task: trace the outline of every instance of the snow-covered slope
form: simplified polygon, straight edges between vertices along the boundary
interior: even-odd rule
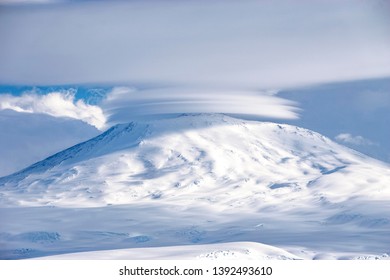
[[[262,260],[297,260],[301,258],[281,249],[272,246],[251,242],[233,242],[229,243],[219,243],[203,245],[194,245],[180,246],[164,247],[144,248],[107,250],[66,254],[52,256],[40,258],[41,259],[114,259],[135,259],[139,260],[144,259],[165,259],[184,260],[188,259],[209,260]]]
[[[390,252],[390,166],[343,147],[312,131],[288,125],[244,121],[217,114],[213,115],[184,115],[177,118],[117,125],[99,136],[54,155],[17,173],[0,179],[0,197],[2,220],[0,243],[6,244],[0,253],[3,258],[29,257],[83,251],[247,241],[264,243],[290,250],[304,258],[320,256],[355,256],[382,255]]]

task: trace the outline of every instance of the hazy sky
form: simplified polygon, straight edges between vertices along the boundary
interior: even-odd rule
[[[386,13],[389,1],[337,0],[317,1],[225,1],[160,1],[29,1],[55,4],[15,5],[6,5],[5,2],[30,2],[26,1],[1,1],[0,12],[0,84],[27,84],[44,85],[92,83],[124,84],[147,83],[171,85],[224,87],[246,89],[278,87],[386,76],[390,76],[390,22]]]

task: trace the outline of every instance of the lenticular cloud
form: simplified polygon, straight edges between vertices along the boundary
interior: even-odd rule
[[[26,93],[20,96],[4,95],[0,95],[0,110],[10,109],[18,112],[31,113],[38,113],[45,114],[57,117],[67,117],[81,120],[99,129],[104,128],[106,119],[101,108],[97,106],[87,104],[82,100],[75,100],[74,92],[70,91],[64,92],[54,92],[44,95],[39,95],[35,93]]]
[[[140,90],[124,87],[116,87],[109,93],[101,105],[110,122],[116,123],[123,122],[148,116],[158,116],[166,114],[189,113],[218,113],[247,115],[270,118],[283,119],[293,119],[298,118],[296,104],[288,100],[277,97],[271,92],[240,91],[208,89],[165,88],[144,90]]]

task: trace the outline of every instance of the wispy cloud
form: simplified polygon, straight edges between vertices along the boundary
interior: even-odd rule
[[[11,84],[43,84],[108,83],[113,84],[156,83],[244,88],[270,88],[330,81],[365,78],[390,75],[390,23],[385,11],[383,1],[332,1],[175,1],[72,1],[68,4],[35,6],[34,9],[7,7],[1,8],[0,25],[0,83]]]
[[[17,112],[45,114],[57,117],[66,117],[81,120],[99,129],[104,128],[106,119],[101,108],[97,106],[87,104],[82,100],[75,100],[75,93],[70,89],[69,91],[59,92],[53,92],[46,94],[26,93],[20,96],[15,96],[8,94],[4,94],[0,95],[0,110],[4,110],[9,109]]]
[[[371,145],[375,145],[374,143],[367,139],[361,136],[354,136],[348,133],[342,133],[338,135],[334,138],[338,141],[341,142],[348,144],[357,145],[359,146],[364,145],[364,146]]]

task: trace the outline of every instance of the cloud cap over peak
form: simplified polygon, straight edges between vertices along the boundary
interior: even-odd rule
[[[145,117],[149,117],[173,114],[190,113],[218,113],[248,115],[259,118],[290,119],[294,119],[298,118],[298,111],[297,104],[288,100],[275,96],[273,92],[245,91],[214,89],[190,88],[163,88],[143,90],[138,90],[134,88],[122,87],[117,87],[112,89],[107,95],[100,105],[103,109],[110,123],[121,123],[136,119],[141,119]]]

